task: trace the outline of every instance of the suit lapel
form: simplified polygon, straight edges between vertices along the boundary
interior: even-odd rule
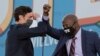
[[[61,42],[59,46],[59,50],[62,46],[65,46],[63,45],[67,43],[65,42],[69,39],[66,37],[64,37],[62,41],[61,39]]]
[[[53,56],[62,48],[68,39],[67,37],[62,37],[64,38],[59,41],[55,51],[54,50]]]
[[[82,43],[82,48],[83,56],[86,56],[86,39],[87,41],[86,31],[82,29],[81,34],[82,32],[82,39],[81,37]],[[64,38],[60,40],[54,53],[54,55],[59,51],[61,47],[63,47],[66,42],[68,39],[69,38],[65,37]]]
[[[82,31],[82,39],[81,37],[82,43],[82,48],[83,56],[86,56],[86,39],[87,41],[86,37],[87,38],[85,30],[82,29],[81,33]]]

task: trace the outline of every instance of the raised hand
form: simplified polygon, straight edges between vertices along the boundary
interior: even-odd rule
[[[43,7],[43,14],[44,16],[48,16],[49,14],[49,10],[50,12],[51,6],[49,4],[45,4]]]

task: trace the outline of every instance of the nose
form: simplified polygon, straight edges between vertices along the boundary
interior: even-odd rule
[[[67,25],[63,25],[63,28],[67,28]]]

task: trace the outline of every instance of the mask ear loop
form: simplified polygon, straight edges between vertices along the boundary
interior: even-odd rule
[[[74,21],[73,25],[70,27],[74,27],[72,26],[76,24],[76,21]],[[74,37],[73,35],[72,37]]]
[[[75,21],[71,27],[73,27],[75,25],[76,21]]]

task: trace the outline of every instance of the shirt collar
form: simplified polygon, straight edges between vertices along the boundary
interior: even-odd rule
[[[81,36],[81,29],[82,31],[81,27],[78,32],[77,32],[75,36],[76,38],[80,38]]]

